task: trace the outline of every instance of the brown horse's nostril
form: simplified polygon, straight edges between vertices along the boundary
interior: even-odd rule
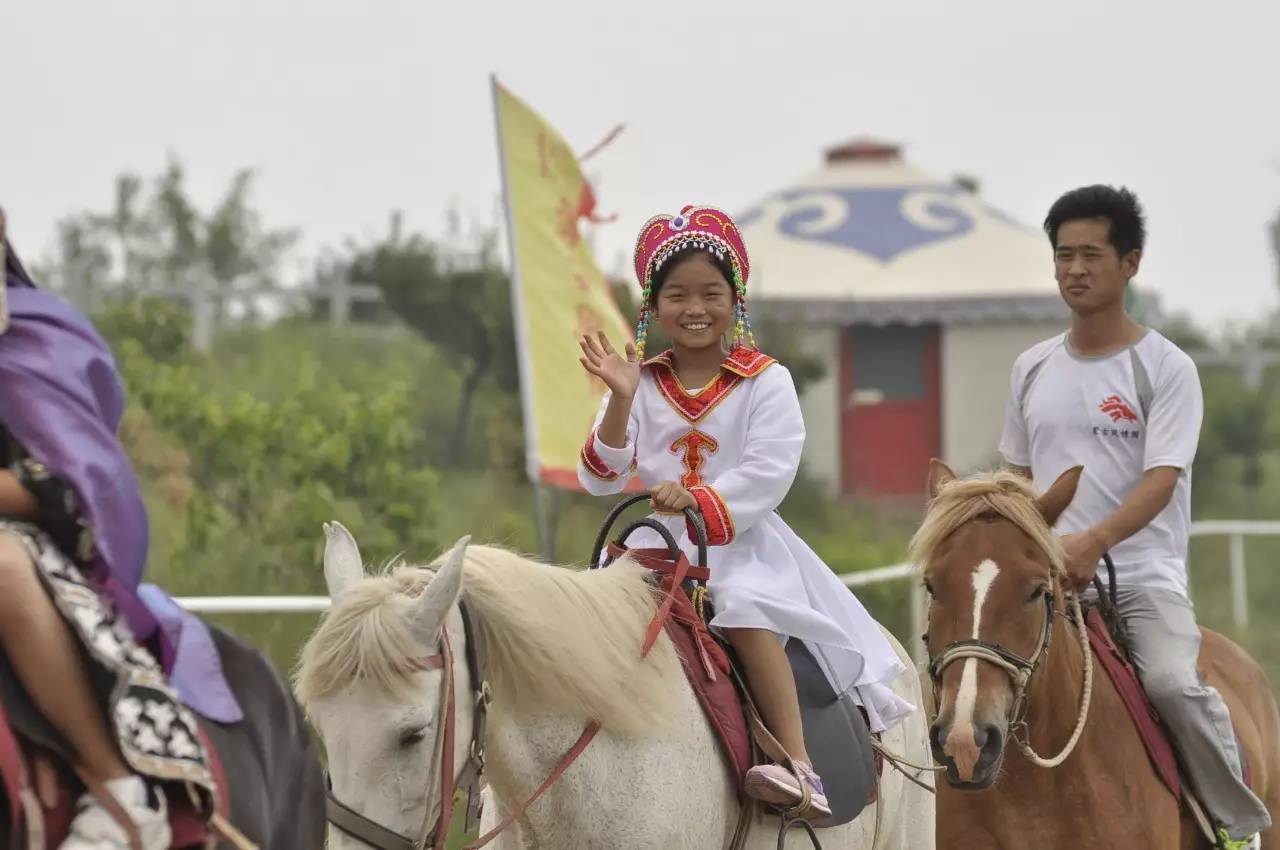
[[[989,724],[976,727],[974,733],[974,745],[980,750],[984,749],[987,742],[990,739],[992,730],[998,735],[998,731],[994,730],[994,727]]]
[[[930,740],[934,747],[939,751],[943,749],[945,745],[948,733],[947,726],[943,724],[939,721],[935,721],[930,728]]]
[[[999,727],[993,724],[985,724],[978,728],[975,734],[975,744],[989,757],[993,758],[999,754],[1003,747],[1003,734]]]

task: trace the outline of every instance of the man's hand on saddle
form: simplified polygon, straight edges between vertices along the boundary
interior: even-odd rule
[[[1106,543],[1096,531],[1091,529],[1083,532],[1066,535],[1062,539],[1065,555],[1065,568],[1069,588],[1079,591],[1085,589],[1090,583],[1097,572],[1103,556],[1107,550]]]
[[[695,497],[679,483],[668,481],[651,488],[651,504],[654,509],[661,512],[679,513],[686,509],[697,509],[698,505]]]

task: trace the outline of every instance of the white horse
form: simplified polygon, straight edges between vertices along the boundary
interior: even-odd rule
[[[381,575],[366,577],[355,540],[337,524],[326,526],[325,574],[333,606],[303,651],[297,675],[298,694],[325,744],[335,797],[361,816],[403,835],[417,837],[438,817],[440,772],[431,755],[448,683],[441,669],[422,669],[411,660],[439,650],[443,627],[454,655],[456,716],[454,774],[462,769],[472,731],[472,684],[466,668],[461,597],[488,650],[487,678],[494,694],[487,727],[486,806],[482,833],[542,784],[593,717],[602,731],[552,788],[490,846],[498,848],[703,850],[728,846],[740,813],[738,797],[715,736],[686,678],[673,646],[663,633],[647,658],[641,659],[641,642],[656,608],[654,590],[640,567],[624,559],[603,570],[583,571],[547,566],[499,548],[468,546],[466,539],[430,567],[398,566]],[[887,765],[881,772],[879,799],[850,824],[818,831],[825,850],[873,848],[877,850],[931,850],[934,846],[934,798]],[[885,748],[917,764],[930,764],[923,709],[884,734]],[[771,815],[755,819],[746,848],[776,848],[780,821]],[[893,685],[896,693],[921,707],[919,680],[900,644],[892,642],[908,669]],[[339,850],[366,846],[331,827],[328,847]],[[790,832],[786,848],[810,847],[801,829]]]

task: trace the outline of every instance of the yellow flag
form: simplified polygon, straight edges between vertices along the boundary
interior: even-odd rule
[[[622,314],[579,229],[580,220],[594,215],[595,197],[572,150],[552,127],[494,79],[493,89],[512,261],[513,296],[529,478],[566,489],[579,489],[575,465],[606,386],[581,368],[578,340],[585,334],[604,331],[619,351],[635,334]]]

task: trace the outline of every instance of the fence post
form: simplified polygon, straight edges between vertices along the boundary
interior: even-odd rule
[[[909,600],[910,610],[910,621],[909,651],[916,664],[922,666],[927,663],[927,653],[922,636],[925,631],[924,621],[927,604],[926,594],[922,582],[914,580],[910,582]]]
[[[1233,615],[1234,623],[1237,628],[1247,627],[1249,618],[1244,536],[1240,533],[1231,533],[1229,537],[1229,558],[1233,603]]]

